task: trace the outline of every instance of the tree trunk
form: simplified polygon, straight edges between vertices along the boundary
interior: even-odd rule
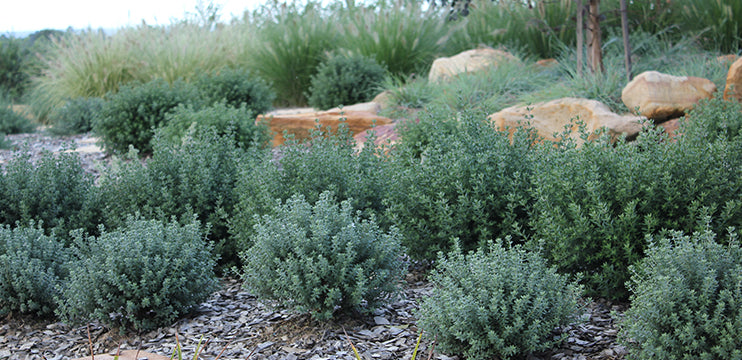
[[[584,12],[583,4],[582,0],[576,0],[577,7],[576,30],[577,42],[576,46],[577,46],[576,52],[577,58],[577,76],[582,78],[583,68],[583,45],[584,37],[583,30],[584,26],[583,22]]]
[[[604,70],[602,58],[601,31],[599,21],[600,14],[599,7],[600,0],[590,0],[589,5],[588,26],[589,24],[588,39],[588,59],[591,69],[594,73],[603,72]]]
[[[628,83],[632,80],[632,74],[631,51],[629,40],[628,18],[627,9],[627,4],[626,0],[621,0],[620,3],[621,12],[622,28],[624,48],[625,62],[625,66]]]

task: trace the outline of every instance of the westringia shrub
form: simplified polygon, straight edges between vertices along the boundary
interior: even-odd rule
[[[332,191],[338,201],[349,200],[354,209],[362,211],[365,218],[375,215],[382,227],[386,228],[388,224],[383,218],[384,208],[383,201],[391,179],[389,164],[381,153],[382,149],[375,147],[371,141],[367,141],[362,151],[358,152],[354,149],[355,143],[343,123],[337,133],[329,134],[324,131],[314,131],[311,139],[301,143],[288,142],[282,148],[282,158],[273,162],[271,153],[265,153],[263,157],[253,159],[249,166],[243,166],[238,180],[236,192],[239,197],[236,214],[232,219],[232,232],[243,246],[249,246],[251,236],[254,232],[255,215],[264,215],[272,213],[275,209],[272,205],[275,198],[284,201],[297,194],[302,194],[308,203],[313,204],[319,199],[319,194],[325,191]]]
[[[55,298],[60,294],[62,283],[66,278],[68,273],[66,265],[70,258],[70,252],[54,235],[46,236],[42,228],[32,222],[27,226],[19,226],[12,228],[7,225],[0,227],[0,315],[15,312],[45,316],[52,315],[56,307]]]
[[[154,134],[154,130],[164,124],[166,114],[181,104],[191,104],[200,105],[200,94],[196,87],[181,81],[176,81],[171,85],[160,78],[143,84],[122,86],[117,93],[110,93],[106,95],[100,116],[93,125],[94,132],[99,136],[106,151],[110,153],[122,155],[127,153],[130,145],[145,154],[150,154],[152,150],[151,140]]]
[[[4,93],[4,90],[0,88],[0,134],[12,134],[32,132],[36,129],[36,125],[33,121],[28,119],[18,112],[13,110],[12,106],[12,102],[9,94]]]
[[[238,249],[228,236],[228,223],[239,195],[235,190],[242,159],[246,156],[244,150],[236,147],[232,135],[219,136],[211,129],[206,129],[199,134],[193,134],[184,141],[176,144],[155,137],[153,155],[145,164],[136,160],[138,156],[135,151],[122,161],[115,161],[110,169],[100,179],[100,202],[103,223],[109,228],[115,228],[124,224],[127,215],[137,213],[145,218],[166,221],[172,217],[187,218],[189,214],[196,215],[199,220],[209,225],[208,236],[214,243],[214,249],[221,257],[221,264],[235,265]]]
[[[44,154],[33,164],[30,153],[25,151],[10,160],[5,167],[5,174],[0,173],[0,224],[13,225],[17,222],[24,224],[35,221],[41,224],[48,232],[54,230],[60,239],[67,239],[69,230],[80,228],[93,231],[98,224],[93,224],[96,212],[95,207],[95,194],[92,175],[84,171],[79,155],[72,153]]]
[[[534,233],[533,240],[547,258],[562,271],[570,273],[583,272],[587,294],[625,301],[629,294],[625,286],[630,276],[628,267],[644,257],[647,234],[657,234],[665,228],[689,232],[697,229],[698,216],[709,215],[713,218],[712,229],[717,232],[730,226],[739,227],[742,223],[742,189],[739,184],[742,173],[742,149],[740,142],[720,141],[694,144],[688,140],[670,141],[655,132],[645,132],[633,143],[620,142],[613,144],[606,138],[600,141],[586,143],[580,148],[568,147],[556,149],[544,153],[533,178],[533,196],[536,201],[533,206],[531,225]]]
[[[51,120],[53,124],[49,131],[58,135],[68,135],[86,133],[92,130],[92,128],[103,107],[103,99],[95,97],[86,98],[82,97],[68,100],[64,105],[56,110]]]
[[[719,244],[715,233],[708,228],[689,236],[677,231],[670,232],[669,236],[651,239],[646,258],[632,268],[630,287],[631,291],[631,307],[625,314],[619,337],[620,341],[628,347],[631,357],[637,359],[742,359],[742,252],[736,234],[732,232],[727,245]]]
[[[158,130],[163,139],[176,144],[184,141],[183,137],[190,133],[195,134],[202,133],[211,127],[219,136],[231,135],[238,146],[246,148],[254,144],[260,146],[266,145],[270,139],[269,129],[266,124],[256,124],[254,112],[243,104],[238,108],[233,107],[223,102],[219,102],[200,109],[181,105],[166,115],[165,125]]]
[[[390,182],[385,202],[386,208],[385,216],[400,229],[411,256],[420,259],[434,260],[438,251],[448,251],[457,237],[464,252],[472,250],[490,239],[512,234],[515,241],[522,241],[528,230],[528,210],[533,202],[529,190],[535,159],[531,137],[527,131],[518,131],[513,135],[512,144],[507,132],[498,132],[484,121],[484,115],[473,113],[460,113],[458,122],[450,123],[443,111],[422,116],[430,116],[432,120],[420,120],[424,127],[433,131],[429,137],[421,133],[412,145],[404,138],[399,152],[395,154],[393,175],[395,181]],[[441,121],[440,125],[432,124],[437,118]]]
[[[562,341],[566,335],[555,339],[553,331],[561,326],[565,326],[575,319],[581,292],[580,286],[561,275],[536,253],[526,251],[522,247],[505,245],[500,240],[496,243],[491,242],[466,256],[457,248],[447,256],[440,254],[436,268],[430,278],[435,287],[432,295],[422,300],[417,316],[419,325],[431,336],[435,336],[443,353],[462,354],[471,359],[509,358],[524,358],[527,354],[548,349]]]
[[[195,84],[199,89],[206,100],[206,103],[211,103],[224,101],[227,105],[237,108],[244,107],[255,115],[264,113],[272,108],[272,102],[276,99],[276,94],[264,80],[244,69],[236,69],[224,68],[220,70],[201,75],[196,79]]]
[[[88,236],[76,231],[74,252],[80,257],[71,264],[68,285],[64,288],[57,314],[65,320],[74,321],[97,320],[109,326],[140,331],[147,331],[170,324],[207,299],[218,283],[213,270],[216,262],[198,221],[183,225],[172,222],[165,223],[154,220],[140,220],[130,217],[122,228],[112,231],[102,229],[99,237]]]
[[[312,76],[308,96],[308,104],[314,108],[325,109],[345,105],[351,105],[371,100],[378,92],[386,74],[386,70],[373,59],[357,55],[337,55],[331,57],[326,61],[320,64],[316,74]]]
[[[279,301],[300,312],[310,313],[315,319],[330,319],[337,309],[367,313],[383,303],[389,294],[395,292],[405,271],[399,234],[394,228],[385,233],[377,225],[373,219],[363,220],[354,211],[348,200],[338,204],[330,192],[324,192],[313,206],[300,195],[293,197],[283,204],[279,204],[275,215],[264,215],[257,224],[253,247],[240,255],[244,263],[243,276],[246,286],[258,296]]]
[[[738,139],[742,133],[742,104],[738,101],[733,100],[729,101],[723,99],[720,92],[710,99],[702,99],[694,108],[690,110],[686,116],[681,122],[681,128],[678,132],[682,134],[682,140],[697,144],[701,144],[718,140],[722,140],[733,141]]]

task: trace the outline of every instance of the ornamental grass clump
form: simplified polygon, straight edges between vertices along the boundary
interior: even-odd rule
[[[67,263],[70,259],[71,252],[53,235],[46,236],[42,227],[32,222],[27,225],[19,226],[12,228],[7,225],[0,227],[0,316],[15,312],[40,316],[46,316],[53,315],[56,305],[54,300],[60,293],[62,284],[68,275]]]
[[[536,253],[498,241],[492,242],[465,256],[457,247],[447,256],[440,254],[436,269],[430,277],[435,289],[431,296],[422,300],[418,314],[420,327],[429,334],[436,337],[442,352],[454,354],[463,354],[466,358],[479,359],[524,357],[529,353],[546,350],[565,339],[565,335],[554,337],[554,330],[567,325],[575,319],[582,288],[565,275],[561,275]]]
[[[712,230],[708,227],[689,236],[675,230],[664,237],[651,239],[646,258],[632,268],[632,275],[629,287],[632,293],[630,309],[626,312],[618,339],[628,347],[632,358],[637,359],[742,359],[742,249],[734,232],[721,244]]]
[[[262,298],[278,300],[299,312],[310,313],[315,319],[331,319],[337,310],[368,313],[388,299],[388,295],[397,291],[399,283],[405,272],[399,234],[394,228],[387,232],[380,230],[373,219],[363,220],[353,209],[349,200],[338,204],[331,192],[323,192],[314,206],[298,195],[279,205],[274,215],[264,215],[255,226],[254,246],[241,254],[244,265],[243,276],[246,287]]]
[[[80,321],[97,320],[109,326],[140,331],[148,331],[171,323],[188,312],[195,306],[207,299],[218,283],[213,271],[216,261],[199,222],[194,220],[188,224],[180,225],[174,221],[166,223],[154,220],[139,220],[129,216],[125,225],[118,230],[110,231],[102,228],[100,237],[86,236],[81,232],[76,232],[74,251],[77,257],[70,266],[69,280],[63,291],[57,314],[65,320]]]

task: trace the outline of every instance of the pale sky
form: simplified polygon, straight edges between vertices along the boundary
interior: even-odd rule
[[[3,0],[0,9],[0,35],[12,32],[31,32],[46,29],[66,30],[70,26],[76,29],[94,28],[116,29],[129,25],[139,25],[143,20],[152,25],[165,25],[170,24],[172,19],[184,19],[186,13],[194,13],[199,0],[59,0]],[[234,16],[240,17],[246,9],[253,10],[267,0],[214,0],[213,3],[219,5],[221,9],[220,13],[222,21],[228,21]],[[202,4],[209,4],[208,0],[203,0]]]

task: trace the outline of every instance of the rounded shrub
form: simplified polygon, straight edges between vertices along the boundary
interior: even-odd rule
[[[110,93],[106,95],[100,116],[93,125],[93,129],[100,137],[107,152],[117,154],[126,154],[130,145],[138,149],[141,153],[148,154],[152,152],[151,142],[154,130],[165,123],[165,115],[180,104],[201,104],[200,94],[196,87],[181,81],[176,81],[171,85],[160,78],[143,84],[122,86],[117,93]]]
[[[241,255],[244,264],[243,278],[248,288],[259,296],[280,301],[301,312],[308,312],[316,319],[330,319],[337,309],[369,312],[385,300],[387,295],[396,291],[405,271],[399,234],[394,228],[387,233],[381,231],[374,220],[361,220],[358,214],[354,214],[349,200],[338,205],[331,192],[323,192],[317,202],[312,206],[300,194],[279,205],[274,215],[264,215],[256,225],[256,233],[253,246]]]
[[[110,326],[146,331],[169,324],[206,299],[218,287],[214,273],[215,259],[197,220],[182,226],[174,222],[165,223],[152,220],[137,220],[131,217],[122,228],[109,232],[102,228],[100,237],[84,236],[81,231],[75,234],[76,250],[79,258],[70,265],[70,276],[57,312],[63,319],[75,321],[95,319]]]
[[[308,104],[314,108],[325,109],[343,105],[349,105],[370,100],[377,94],[386,74],[385,69],[374,60],[366,57],[355,55],[348,56],[338,55],[330,58],[319,66],[316,74],[312,76],[308,97]]]
[[[233,107],[223,102],[219,102],[197,110],[191,106],[179,106],[166,116],[165,125],[159,129],[160,133],[164,140],[177,144],[183,142],[183,137],[190,133],[195,134],[203,133],[208,128],[212,128],[220,136],[229,135],[233,136],[235,142],[239,147],[246,148],[253,144],[266,145],[270,139],[269,129],[266,124],[256,124],[253,110],[249,109],[244,103],[238,108]]]
[[[9,94],[5,94],[1,88],[0,91],[0,133],[5,134],[12,134],[33,132],[36,127],[35,123],[13,109],[12,104],[13,104]]]
[[[69,250],[53,236],[46,236],[42,228],[31,222],[29,226],[19,226],[13,229],[8,226],[0,227],[0,314],[15,312],[43,316],[52,315],[56,307],[55,298],[59,296],[62,283],[66,278],[68,273],[66,265],[70,258]]]
[[[228,105],[237,108],[244,106],[255,115],[263,113],[267,111],[272,107],[272,102],[276,99],[276,94],[267,83],[263,79],[256,75],[251,74],[248,70],[224,68],[224,69],[201,75],[196,79],[195,84],[199,89],[208,103],[223,101]]]
[[[742,249],[737,241],[736,234],[732,234],[729,246],[717,243],[715,233],[708,229],[688,236],[679,231],[655,241],[651,238],[646,258],[632,268],[633,273],[629,285],[632,295],[631,308],[626,312],[619,336],[620,340],[629,348],[632,358],[641,359],[742,359]]]
[[[436,269],[431,276],[435,289],[432,295],[422,301],[418,312],[419,324],[425,331],[437,338],[441,351],[457,354],[463,354],[470,359],[485,359],[494,358],[507,359],[549,349],[564,338],[555,339],[553,332],[556,328],[569,324],[578,309],[581,287],[548,266],[545,260],[536,253],[528,252],[518,246],[505,247],[502,243],[491,243],[465,256],[457,247],[447,258],[441,254]]]
[[[102,110],[103,104],[103,99],[95,97],[86,98],[86,96],[68,100],[62,107],[57,109],[52,119],[53,125],[50,130],[53,133],[59,135],[67,135],[87,133],[92,130],[93,125]]]

